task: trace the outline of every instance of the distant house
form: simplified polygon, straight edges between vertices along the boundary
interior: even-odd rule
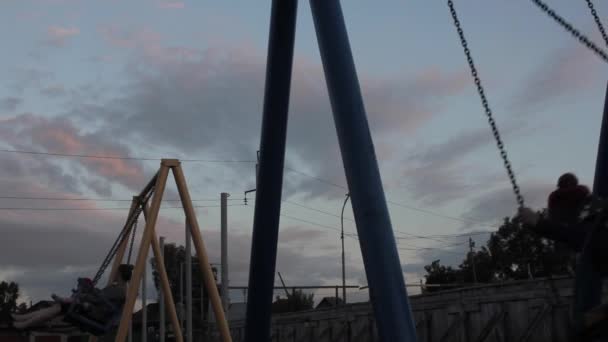
[[[336,307],[344,304],[343,300],[341,298],[333,297],[324,297],[319,303],[316,307],[315,309],[323,309]]]

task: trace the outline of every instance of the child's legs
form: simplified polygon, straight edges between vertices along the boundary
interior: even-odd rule
[[[61,313],[61,304],[54,304],[50,307],[46,308],[32,312],[27,320],[22,320],[14,322],[14,327],[18,329],[22,329],[37,325],[43,323],[52,319]]]

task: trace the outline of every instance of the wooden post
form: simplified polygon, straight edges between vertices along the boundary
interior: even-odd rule
[[[123,259],[129,241],[129,237],[133,229],[133,225],[127,229],[126,236],[119,246],[118,250],[114,258],[109,278],[108,279],[107,285],[111,285],[115,280],[117,275],[118,269]],[[139,199],[139,196],[133,196],[131,206],[127,217],[127,221],[129,219],[137,207]],[[97,336],[90,335],[88,341],[91,342],[97,342]]]
[[[232,340],[229,329],[216,284],[209,261],[209,259],[201,236],[196,216],[187,187],[182,169],[178,160],[163,160],[163,165],[169,165],[172,169],[180,197],[189,226],[192,238],[199,262],[199,266],[206,286],[213,309],[222,341],[225,342],[231,342]]]
[[[173,297],[171,291],[170,285],[166,271],[166,269],[161,251],[161,248],[155,232],[153,232],[152,247],[155,259],[162,261],[157,262],[158,270],[161,280],[161,286],[165,303],[166,308],[168,308],[170,318],[177,341],[183,341],[183,337]]]
[[[131,284],[138,284],[141,280],[143,272],[143,267],[147,257],[150,245],[152,241],[155,226],[160,208],[162,198],[166,184],[169,171],[169,166],[163,161],[160,168],[159,175],[156,181],[155,191],[149,214],[149,218],[146,222],[146,226],[141,241],[137,259],[131,281]],[[138,286],[130,286],[128,290],[119,327],[117,332],[115,342],[124,342],[128,332],[128,328],[131,322],[134,305],[137,297]],[[179,329],[176,332],[176,338],[178,342],[184,342]]]
[[[160,278],[161,291],[163,295],[165,306],[168,309],[171,322],[176,337],[178,341],[183,341],[183,336],[175,305],[174,298],[173,298],[167,273],[162,250],[159,240],[155,231],[153,230],[151,244],[154,256],[157,261],[157,268]],[[149,215],[149,208],[144,208],[143,213],[147,223]]]

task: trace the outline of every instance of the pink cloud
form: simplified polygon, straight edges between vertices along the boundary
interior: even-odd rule
[[[162,1],[158,3],[158,7],[162,9],[182,9],[186,6],[185,5],[183,2],[179,1]]]
[[[107,157],[122,157],[130,155],[128,149],[106,137],[93,133],[82,133],[70,121],[60,118],[44,118],[29,114],[14,117],[3,120],[4,125],[0,130],[0,139],[15,146],[29,147],[38,151],[57,152],[69,154],[83,154]],[[87,171],[96,176],[101,177],[111,182],[115,181],[137,191],[144,181],[143,166],[137,161],[119,159],[83,158],[77,160]]]
[[[79,34],[80,30],[76,27],[64,27],[52,26],[47,29],[47,43],[54,46],[59,47],[65,46],[67,40]]]

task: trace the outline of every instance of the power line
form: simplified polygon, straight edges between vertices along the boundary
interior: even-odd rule
[[[129,210],[131,209],[126,207],[104,208],[39,208],[33,207],[35,208],[19,207],[0,207],[0,210],[12,210],[35,211],[93,211],[116,210]],[[193,206],[193,208],[220,208],[220,205],[213,205],[207,206],[203,205],[201,206]],[[179,206],[172,207],[162,207],[159,209],[182,209],[185,207]],[[240,206],[245,206],[243,205],[228,205],[229,207]]]
[[[41,200],[64,201],[84,201],[107,202],[131,202],[133,199],[119,198],[76,198],[54,197],[46,197],[24,196],[0,196],[0,199],[5,199],[28,200]],[[190,201],[197,202],[206,202],[219,201],[219,198],[215,199],[193,199]],[[179,199],[163,199],[163,201],[168,202],[175,202],[182,201]],[[232,201],[240,199],[227,199]]]
[[[439,213],[430,210],[418,208],[416,207],[404,204],[387,199],[387,203],[396,206],[411,210],[420,212],[429,215],[460,222],[465,223],[475,224],[489,227],[494,228],[499,228],[496,226],[488,225],[478,221],[460,218]],[[341,189],[348,191],[348,188],[344,186],[328,180],[315,176],[309,174],[289,167],[285,167],[287,170],[315,180],[335,187]],[[320,210],[312,209],[318,211]]]
[[[286,203],[307,209],[313,211],[325,214],[326,215],[338,218],[342,217],[338,215],[330,212],[315,208],[311,207],[289,200],[283,200],[284,203]],[[356,220],[346,217],[343,218],[352,222],[356,222],[354,221]]]
[[[61,157],[83,158],[92,159],[100,159],[123,160],[150,161],[160,161],[164,158],[129,157],[127,156],[111,156],[97,155],[79,154],[57,153],[52,152],[30,151],[22,150],[0,149],[0,152],[9,153],[24,154],[37,155]],[[178,159],[182,162],[190,162],[213,163],[255,163],[255,161],[249,160],[231,160],[209,159]]]
[[[398,240],[419,239],[423,239],[432,240],[438,242],[447,242],[441,238],[459,237],[462,236],[478,235],[492,233],[488,231],[471,233],[456,234],[434,235],[418,235],[410,233],[395,229],[394,232],[401,234],[406,235],[406,237],[398,236],[395,238]],[[327,211],[311,207],[289,200],[283,200],[283,202],[317,212],[322,213],[329,216],[340,218],[340,216]],[[349,218],[344,218],[354,222],[354,220]]]

